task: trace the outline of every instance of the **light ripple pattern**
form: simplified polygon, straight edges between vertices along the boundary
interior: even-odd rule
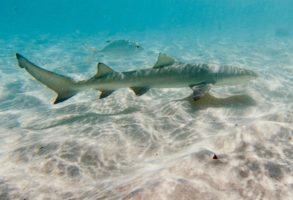
[[[194,199],[292,199],[293,189],[293,39],[285,37],[279,38],[272,34],[265,35],[261,37],[228,37],[224,34],[215,35],[197,34],[191,29],[179,29],[171,31],[151,31],[147,33],[117,34],[111,38],[129,38],[142,44],[144,51],[130,57],[96,57],[83,48],[85,44],[101,49],[108,36],[104,34],[88,37],[84,37],[77,34],[59,38],[47,35],[33,39],[20,36],[0,41],[0,183],[0,199]],[[233,65],[253,70],[259,74],[259,78],[247,84],[212,88],[211,93],[198,101],[193,101],[190,95],[191,91],[188,87],[180,89],[152,89],[142,97],[137,97],[127,88],[116,91],[110,96],[101,100],[97,99],[99,92],[93,90],[85,91],[65,102],[57,105],[51,104],[55,94],[32,78],[23,70],[18,68],[15,57],[16,51],[21,53],[42,67],[72,77],[77,80],[87,79],[95,74],[97,62],[103,62],[118,71],[153,67],[159,52],[168,53],[182,62]]]

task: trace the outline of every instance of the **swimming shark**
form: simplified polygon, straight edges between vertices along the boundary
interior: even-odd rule
[[[122,72],[118,72],[112,69],[104,63],[97,63],[97,73],[92,77],[87,80],[80,81],[76,81],[71,78],[52,72],[37,66],[21,55],[17,53],[16,56],[19,66],[24,69],[36,79],[57,93],[57,97],[53,103],[56,104],[64,101],[84,90],[91,88],[101,91],[100,99],[106,98],[118,89],[128,87],[138,96],[145,94],[150,88],[175,88],[190,87],[193,91],[192,95],[194,100],[197,100],[206,94],[212,85],[228,85],[246,82],[256,78],[257,74],[253,71],[239,67],[215,65],[201,64],[186,64],[175,61],[175,59],[165,54],[160,53],[154,66],[151,68]]]

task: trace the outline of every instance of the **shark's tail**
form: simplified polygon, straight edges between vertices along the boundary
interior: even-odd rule
[[[31,62],[20,54],[16,53],[16,57],[18,61],[18,63],[21,68],[25,68],[25,70],[29,73],[36,79],[45,85],[49,88],[53,90],[57,93],[57,97],[54,102],[54,104],[56,104],[64,101],[68,99],[78,93],[78,89],[77,84],[74,80],[68,77],[51,72],[39,67]]]

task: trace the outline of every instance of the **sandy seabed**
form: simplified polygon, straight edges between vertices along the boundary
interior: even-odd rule
[[[28,36],[16,36],[0,41],[0,199],[154,199],[254,199],[292,199],[293,193],[293,39],[286,37],[277,37],[273,34],[258,36],[230,37],[226,34],[213,35],[196,33],[191,30],[179,30],[172,33],[159,32],[120,34],[110,36],[104,34],[88,37],[73,35],[60,38],[47,35],[32,39]],[[15,52],[21,53],[35,63],[47,69],[72,77],[77,80],[87,79],[96,73],[96,62],[103,62],[118,71],[153,67],[159,52],[165,52],[185,63],[203,63],[233,65],[253,70],[259,74],[259,78],[246,84],[212,88],[210,94],[195,102],[189,96],[191,91],[188,87],[179,89],[152,89],[142,97],[137,97],[128,89],[120,89],[104,100],[98,100],[98,92],[91,90],[83,92],[63,103],[56,105],[51,104],[55,94],[37,82],[23,70],[16,66]],[[103,48],[106,40],[122,39],[137,41],[145,48],[142,52],[119,55],[98,55],[91,50]]]

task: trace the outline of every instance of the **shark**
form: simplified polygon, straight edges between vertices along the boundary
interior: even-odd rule
[[[189,87],[193,90],[192,94],[193,100],[197,100],[207,94],[213,85],[232,85],[241,83],[245,83],[258,77],[258,76],[254,71],[247,69],[233,66],[221,65],[199,64],[188,64],[176,61],[175,59],[164,53],[160,53],[156,62],[153,67],[149,68],[122,72],[115,71],[104,63],[97,63],[97,73],[92,77],[86,80],[76,81],[69,77],[49,71],[38,66],[30,61],[19,53],[16,53],[16,57],[20,68],[24,68],[30,75],[43,84],[57,93],[57,96],[53,102],[55,104],[64,102],[78,93],[87,89],[95,89],[101,92],[99,98],[102,99],[107,97],[120,88],[130,88],[138,97],[144,94],[151,88],[178,88]]]

